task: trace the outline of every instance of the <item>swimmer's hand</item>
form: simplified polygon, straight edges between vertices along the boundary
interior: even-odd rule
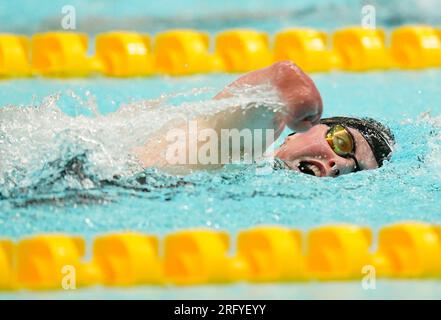
[[[266,68],[251,72],[241,77],[228,86],[225,90],[218,94],[214,99],[219,99],[231,97],[231,87],[238,88],[242,85],[254,85],[269,84],[277,91],[282,101],[286,106],[285,110],[276,116],[277,126],[280,130],[286,125],[293,130],[298,131],[304,131],[318,123],[322,114],[322,100],[320,94],[312,80],[296,65],[288,61],[280,61]]]

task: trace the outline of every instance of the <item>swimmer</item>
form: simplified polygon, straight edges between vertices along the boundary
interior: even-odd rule
[[[394,137],[387,127],[375,120],[368,118],[361,119],[345,117],[321,118],[323,108],[320,94],[312,80],[296,65],[287,61],[282,61],[265,68],[251,72],[239,78],[214,97],[217,100],[231,98],[235,90],[245,87],[264,85],[276,91],[282,103],[282,110],[277,110],[267,105],[244,109],[233,107],[224,112],[220,112],[206,118],[198,119],[198,131],[202,128],[212,128],[218,132],[222,129],[251,129],[274,130],[273,140],[268,142],[265,148],[279,137],[286,126],[294,131],[273,154],[276,169],[284,168],[319,177],[335,177],[353,172],[378,168],[385,160],[389,160],[393,151]],[[158,167],[174,173],[181,173],[188,171],[217,168],[222,165],[194,163],[176,167],[171,165],[166,159],[165,152],[170,143],[166,138],[164,132],[160,132],[143,146],[136,149],[135,154],[144,167]],[[189,124],[184,124],[180,127],[187,128]],[[184,139],[188,150],[188,140]]]

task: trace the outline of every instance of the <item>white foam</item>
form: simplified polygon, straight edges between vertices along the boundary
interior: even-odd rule
[[[60,93],[46,97],[41,105],[24,107],[8,106],[0,108],[0,186],[0,191],[4,196],[10,189],[25,188],[34,185],[52,171],[46,169],[50,164],[59,161],[68,161],[76,156],[85,156],[87,160],[85,168],[89,176],[93,176],[97,180],[112,179],[115,175],[128,176],[142,169],[132,153],[134,148],[143,144],[152,133],[156,132],[164,126],[171,125],[175,119],[189,119],[206,116],[227,109],[233,105],[248,108],[254,106],[254,102],[265,103],[277,109],[281,106],[276,94],[267,88],[253,86],[234,91],[235,97],[221,100],[205,100],[172,105],[167,102],[170,96],[162,96],[155,100],[145,100],[124,104],[115,112],[105,115],[101,114],[92,94],[86,93],[87,100],[83,101],[72,90],[66,93],[78,103],[78,107],[87,109],[93,116],[69,116],[58,107]],[[66,187],[78,187],[78,181],[65,178]],[[80,182],[83,188],[93,187],[94,183],[86,180]],[[197,96],[202,90],[195,89],[183,95]]]
[[[428,137],[427,144],[429,148],[429,151],[426,157],[426,161],[425,161],[431,172],[434,175],[441,178],[441,116],[431,116],[430,112],[427,112],[422,115],[421,119],[427,122],[433,126],[435,130],[434,135]]]

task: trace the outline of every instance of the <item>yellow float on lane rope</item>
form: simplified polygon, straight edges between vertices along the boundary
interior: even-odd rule
[[[234,270],[236,266],[240,268],[240,264],[236,264],[232,258],[228,257],[229,237],[227,233],[201,229],[203,230],[185,230],[170,234],[165,237],[164,250],[164,272],[167,279],[176,284],[191,284],[227,282],[236,279],[241,272]]]
[[[37,73],[48,76],[66,77],[77,76],[85,76],[91,73],[93,62],[87,55],[88,41],[88,37],[86,34],[69,32],[48,32],[36,34],[32,37],[32,67]]]
[[[441,66],[441,39],[436,30],[428,26],[403,26],[392,31],[391,50],[393,57],[398,66],[402,68],[413,69],[432,67],[437,67]]]
[[[328,71],[337,66],[338,66],[338,57],[331,51],[327,48],[327,33],[311,29],[286,29],[275,34],[274,55],[274,61],[289,60],[295,63],[301,68],[306,71],[312,72],[315,71]]]
[[[156,236],[129,232],[99,236],[94,240],[91,262],[81,261],[85,253],[85,239],[66,235],[48,234],[22,239],[16,244],[8,240],[0,240],[0,290],[25,289],[67,289],[96,284],[127,286],[143,284],[179,284],[183,285],[223,283],[240,281],[263,282],[281,282],[315,280],[360,280],[365,278],[367,272],[374,270],[377,277],[410,278],[441,278],[441,226],[415,222],[402,222],[380,229],[376,252],[370,252],[372,233],[368,228],[350,225],[334,225],[315,228],[307,233],[307,242],[303,245],[301,232],[281,226],[262,226],[240,231],[237,237],[235,252],[229,252],[230,238],[228,233],[207,229],[183,230],[166,235],[162,242],[164,247],[160,248]],[[375,269],[365,269],[366,265]]]
[[[29,53],[29,42],[26,36],[10,34],[4,34],[0,33],[0,77],[19,76],[25,76],[30,75],[30,66],[28,57]]]
[[[209,43],[210,39],[208,34],[192,30],[171,30],[157,34],[155,38],[155,44],[154,48],[155,56],[155,68],[158,73],[173,75],[186,75],[198,73],[206,73],[220,71],[223,69],[222,62],[219,57],[209,52]]]
[[[100,34],[96,38],[96,60],[98,61],[97,68],[107,75],[118,77],[143,76],[148,75],[153,73],[153,58],[151,50],[151,43],[150,36],[132,32],[116,31]]]
[[[341,67],[343,70],[356,71],[364,71],[376,69],[385,69],[391,67],[392,64],[389,51],[386,47],[385,42],[385,32],[381,29],[370,29],[359,27],[352,27],[336,31],[333,35],[333,47],[340,58]]]
[[[224,63],[225,71],[230,72],[245,72],[269,66],[273,61],[273,57],[269,47],[269,36],[267,33],[254,30],[240,29],[235,29],[222,32],[216,35],[216,39],[215,50],[216,54],[220,56]]]
[[[78,237],[74,237],[63,235],[50,234],[48,235],[41,235],[19,241],[17,247],[16,274],[18,286],[22,288],[37,289],[63,289],[63,280],[68,273],[71,272],[72,279],[75,280],[81,267],[80,259],[84,254],[85,248],[85,244],[84,240]]]
[[[361,227],[349,225],[337,225],[333,226],[327,226],[314,229],[308,233],[307,250],[307,268],[309,272],[309,276],[314,279],[326,280],[345,279],[354,279],[362,277],[362,268],[371,263],[371,255],[369,251],[372,239],[372,235],[369,229]]]
[[[0,289],[13,289],[14,285],[15,275],[14,277],[13,255],[14,245],[12,241],[4,239],[0,239]]]
[[[408,277],[437,277],[441,276],[441,227],[428,224],[412,222],[401,223],[385,227],[380,230],[378,244],[378,250],[375,255],[375,259],[379,275],[384,276],[410,278]]]
[[[247,280],[262,282],[299,280],[305,277],[305,262],[302,253],[302,244],[300,231],[290,229],[278,226],[263,226],[244,231],[239,233],[237,243],[237,259],[241,259],[246,267]]]
[[[161,267],[158,255],[158,239],[154,236],[135,233],[120,233],[101,236],[95,239],[93,245],[93,256],[92,263],[101,271],[103,283],[109,285],[131,285],[153,283],[159,283],[163,281]]]

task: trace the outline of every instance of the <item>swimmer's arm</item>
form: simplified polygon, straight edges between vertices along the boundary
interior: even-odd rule
[[[274,141],[278,138],[286,125],[295,130],[300,131],[305,130],[317,123],[321,116],[322,110],[322,101],[319,93],[311,79],[296,66],[290,62],[278,62],[269,67],[246,74],[235,81],[213,98],[219,100],[234,96],[234,92],[243,86],[268,85],[277,91],[286,108],[280,112],[275,112],[272,106],[257,104],[253,107],[242,110],[239,106],[233,106],[226,110],[207,117],[196,119],[198,131],[205,129],[213,129],[218,135],[218,154],[222,152],[220,140],[222,129],[227,130],[236,129],[240,131],[244,129],[262,129],[263,133],[268,130],[274,130]],[[144,146],[136,149],[135,152],[144,167],[154,166],[164,168],[177,168],[177,172],[183,171],[216,168],[222,165],[207,165],[199,161],[182,165],[172,164],[167,157],[167,153],[173,145],[174,141],[170,137],[170,130],[164,130],[156,135]],[[182,145],[185,149],[187,156],[190,152],[190,141],[198,141],[197,150],[207,141],[199,141],[197,135],[189,131],[189,123],[177,123],[165,127],[180,130],[186,135]],[[263,136],[264,148],[268,147],[271,142]],[[240,146],[240,152],[243,157],[243,146]]]
[[[214,97],[217,100],[233,97],[235,91],[240,91],[240,87],[245,87],[261,85],[265,85],[276,91],[281,101],[284,105],[284,109],[273,117],[274,123],[272,125],[278,128],[285,125],[296,131],[305,131],[314,125],[318,123],[322,114],[322,102],[320,94],[314,83],[301,69],[291,62],[287,61],[280,61],[266,68],[250,72],[239,78]],[[236,121],[237,112],[232,112],[230,116],[226,113],[219,115],[214,116],[225,119],[220,123],[224,124],[229,122],[233,125],[240,124],[243,128],[250,124],[250,119],[255,119],[267,115],[267,112],[261,112],[266,108],[262,105],[263,109],[256,110],[250,109],[249,118],[242,117]]]
[[[284,124],[273,110],[267,106],[257,104],[253,106],[248,106],[243,110],[238,106],[234,106],[213,115],[192,120],[169,123],[151,137],[144,145],[133,150],[143,167],[156,167],[174,174],[185,174],[195,170],[205,170],[216,169],[233,160],[238,160],[243,158],[245,154],[252,156],[252,161],[258,160],[281,133],[284,128]],[[217,153],[217,161],[208,163],[202,159],[207,153],[202,149]],[[246,137],[247,141],[236,137],[242,134]],[[228,138],[236,134],[235,138]]]
[[[320,95],[312,80],[294,64],[283,60],[269,67],[251,72],[239,78],[214,97],[217,100],[234,97],[235,92],[240,92],[242,87],[247,88],[258,86],[266,87],[275,91],[279,98],[274,105],[263,104],[258,101],[251,107],[242,108],[238,106],[233,106],[226,110],[217,113],[206,119],[200,119],[204,127],[214,129],[220,138],[222,130],[229,130],[236,129],[240,131],[245,129],[254,133],[262,129],[263,152],[282,134],[286,125],[295,131],[303,131],[308,129],[319,121],[322,113],[322,103]],[[242,157],[244,149],[242,144],[239,151]],[[275,106],[281,101],[283,108]],[[221,152],[219,144],[219,152]]]
[[[251,156],[250,161],[254,161],[261,157],[267,149],[280,134],[285,126],[275,119],[275,113],[266,106],[257,106],[242,110],[238,107],[232,107],[225,111],[212,116],[192,120],[173,123],[169,123],[152,137],[142,146],[134,149],[133,151],[143,167],[155,167],[174,174],[185,174],[199,170],[213,170],[221,167],[226,163],[241,159],[246,155]],[[208,158],[206,150],[217,153],[215,162],[207,162]],[[246,136],[247,141],[236,137],[241,134]],[[228,138],[234,136],[233,129],[237,132],[235,138]]]

